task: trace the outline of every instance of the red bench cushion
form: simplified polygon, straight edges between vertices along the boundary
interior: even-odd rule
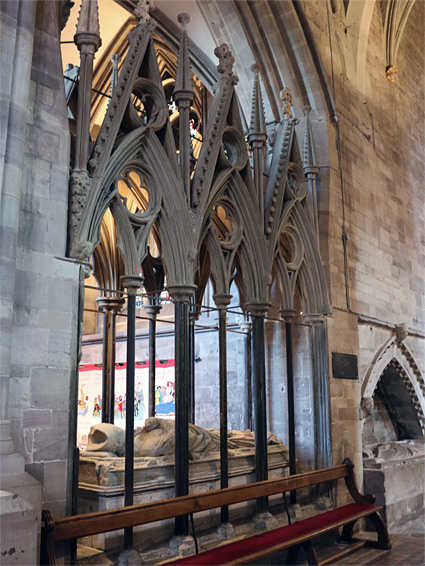
[[[197,555],[193,555],[176,560],[169,563],[175,565],[217,565],[224,564],[240,557],[247,556],[262,549],[271,547],[307,534],[317,530],[340,522],[350,518],[358,513],[362,513],[368,510],[378,510],[378,506],[366,504],[349,504],[340,508],[332,510],[304,520],[257,535],[218,547],[201,553]]]

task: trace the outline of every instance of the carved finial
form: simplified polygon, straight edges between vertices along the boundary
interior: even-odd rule
[[[394,83],[396,79],[396,75],[398,72],[398,70],[396,66],[394,65],[388,65],[385,72],[387,80],[392,84]]]
[[[182,26],[182,34],[177,69],[175,86],[173,96],[177,102],[182,99],[193,100],[194,95],[193,92],[193,84],[190,65],[189,53],[186,26],[190,21],[189,15],[185,13],[179,14],[177,19]]]
[[[186,29],[186,25],[190,22],[190,18],[189,14],[185,13],[180,13],[177,18],[178,22],[182,25],[182,29],[184,30]]]
[[[253,90],[252,107],[251,119],[248,139],[251,143],[253,137],[256,137],[260,136],[265,143],[267,137],[266,124],[264,108],[261,89],[260,85],[259,74],[262,68],[258,63],[251,66],[251,70],[255,73]]]
[[[151,11],[154,9],[154,0],[138,0],[137,5],[134,11],[134,14],[139,21],[139,25],[148,24],[150,23],[152,19],[149,13]]]
[[[101,44],[99,22],[98,5],[97,0],[82,0],[77,23],[74,39],[79,48],[83,44],[92,44],[96,45],[96,50]]]
[[[303,107],[303,111],[305,116],[304,143],[303,152],[303,160],[304,170],[318,167],[317,160],[317,156],[312,130],[310,117],[311,107],[307,105]]]
[[[223,44],[215,48],[214,53],[219,60],[219,64],[217,65],[217,69],[219,73],[229,77],[233,75],[233,65],[235,60],[227,44]]]
[[[288,119],[293,117],[292,111],[291,108],[293,105],[293,98],[289,88],[285,87],[280,93],[280,97],[282,102],[283,116]]]

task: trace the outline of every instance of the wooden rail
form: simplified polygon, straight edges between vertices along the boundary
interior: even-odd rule
[[[376,500],[374,496],[360,494],[356,486],[353,474],[353,464],[347,460],[341,465],[325,469],[282,478],[211,491],[195,495],[190,495],[110,510],[90,513],[62,518],[53,521],[48,511],[43,511],[42,546],[42,564],[55,564],[54,549],[54,542],[73,540],[78,538],[154,522],[243,502],[295,490],[344,478],[348,489],[355,502],[362,504],[371,504]]]

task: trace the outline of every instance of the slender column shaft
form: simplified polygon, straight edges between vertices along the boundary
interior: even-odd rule
[[[252,431],[253,428],[253,414],[252,407],[253,403],[252,388],[252,337],[251,330],[248,330],[245,334],[244,341],[245,339],[245,368],[247,388],[247,428]]]
[[[264,315],[253,315],[252,320],[253,358],[253,383],[254,405],[255,443],[255,460],[256,466],[255,481],[261,481],[266,480],[268,475],[267,458],[267,432],[266,399],[265,366],[264,321]],[[267,511],[267,498],[260,498],[257,507],[259,512],[263,512]]]
[[[289,441],[289,463],[290,475],[294,475],[296,472],[296,456],[295,433],[295,418],[294,395],[294,385],[293,362],[292,331],[292,325],[288,322],[285,323],[286,345],[287,379],[288,403],[288,419]],[[292,491],[290,494],[290,499],[291,503],[296,503],[296,492]]]
[[[190,138],[190,126],[189,122],[190,116],[190,103],[186,101],[179,101],[179,151],[180,167],[186,196],[189,207],[190,205],[190,149],[191,145]]]
[[[116,318],[117,314],[114,309],[111,313],[111,326],[110,337],[109,353],[110,355],[109,360],[108,387],[108,413],[107,418],[109,419],[105,422],[114,423],[115,388],[115,372],[116,350]],[[102,410],[103,408],[103,399],[102,401]]]
[[[102,413],[101,417],[103,423],[114,423],[114,403],[115,381],[115,349],[116,329],[116,314],[115,310],[105,309],[104,314],[103,352],[102,385]]]
[[[90,124],[91,90],[93,70],[94,48],[93,44],[81,47],[80,70],[80,76],[79,93],[77,113],[76,135],[75,158],[74,169],[78,170],[82,169],[86,169],[87,165],[90,130],[89,126]]]
[[[189,436],[188,432],[189,412],[189,382],[188,378],[189,366],[189,303],[185,301],[175,300],[175,382],[175,433],[176,437],[175,448],[175,493],[176,497],[187,495],[189,492]],[[175,523],[175,535],[188,535],[188,523],[187,516],[183,517],[177,517]]]
[[[103,354],[102,377],[102,410],[101,415],[102,423],[111,423],[109,411],[110,405],[110,386],[109,382],[110,372],[110,364],[111,358],[110,354],[111,336],[111,311],[107,310],[104,313],[103,342]]]
[[[328,380],[326,337],[326,330],[324,321],[317,323],[313,323],[311,331],[312,343],[312,354],[314,382],[315,428],[315,436],[316,450],[315,459],[316,468],[320,469],[332,466],[331,434],[330,429],[329,387]]]
[[[189,329],[189,349],[190,351],[189,355],[190,365],[189,382],[190,394],[190,402],[189,419],[192,424],[195,424],[195,321],[193,316],[190,316]]]
[[[227,401],[227,359],[226,310],[221,308],[219,311],[219,394],[220,416],[220,485],[221,489],[228,487],[228,438],[227,434],[228,428]],[[229,513],[228,506],[221,507],[221,522],[226,524],[229,520]]]
[[[149,417],[155,417],[155,387],[156,369],[155,365],[156,359],[156,316],[150,316],[149,323],[149,413]]]
[[[133,504],[134,474],[134,389],[135,367],[135,330],[136,296],[129,293],[128,298],[127,333],[127,359],[126,388],[126,422],[125,441],[126,445],[125,452],[125,489],[124,502],[125,506],[130,506]],[[124,533],[124,545],[126,549],[132,548],[133,538],[133,531],[132,527],[127,527]]]
[[[253,158],[254,183],[257,191],[258,202],[258,206],[260,211],[260,217],[263,223],[264,221],[264,204],[263,181],[263,150],[264,142],[259,142],[256,141],[252,142]]]

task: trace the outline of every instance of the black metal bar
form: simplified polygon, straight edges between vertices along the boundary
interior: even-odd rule
[[[155,365],[156,357],[156,316],[151,314],[149,321],[149,413],[149,417],[155,417],[155,385],[156,369]]]
[[[110,95],[96,89],[92,87],[91,90],[91,91],[96,92],[96,93],[108,98],[112,98],[111,97]],[[63,75],[63,78],[72,82],[76,84],[79,84],[79,81],[76,80],[69,77],[65,75]],[[72,41],[71,43],[73,43]]]
[[[134,388],[135,366],[135,326],[136,296],[133,294],[129,294],[127,304],[128,309],[127,326],[127,358],[126,387],[126,420],[125,443],[125,484],[124,505],[129,506],[133,505],[134,475]],[[124,530],[124,549],[131,549],[133,544],[133,528],[129,527]]]
[[[104,314],[103,349],[102,380],[102,402],[101,415],[102,423],[114,423],[114,404],[115,382],[115,362],[116,340],[116,310],[106,303],[107,299],[105,298],[101,300]]]
[[[287,376],[288,406],[288,419],[289,441],[289,467],[290,475],[294,475],[296,472],[296,457],[295,434],[295,418],[294,395],[294,385],[293,362],[292,333],[292,327],[289,322],[285,322],[286,348]],[[296,491],[290,491],[290,504],[296,504]]]
[[[253,407],[252,384],[252,334],[249,328],[245,334],[245,369],[247,388],[247,426],[248,430],[253,430]]]
[[[189,365],[189,302],[175,300],[175,433],[176,437],[175,448],[175,493],[176,497],[187,495],[189,491],[189,436],[188,432],[189,412],[189,381],[188,377]],[[188,535],[188,516],[176,517],[175,524],[175,535]]]
[[[256,466],[255,477],[255,481],[262,481],[267,479],[268,472],[267,457],[267,431],[266,408],[265,358],[264,329],[264,315],[254,315],[252,319],[253,364],[253,383],[254,405],[255,443],[255,462]],[[268,508],[267,498],[259,498],[257,501],[257,508],[258,512],[266,512]]]
[[[109,357],[109,361],[108,388],[109,403],[108,407],[108,418],[107,422],[114,424],[114,417],[115,395],[115,372],[116,350],[116,318],[117,314],[114,308],[111,312],[111,317],[110,322],[111,326],[110,333]],[[102,400],[102,410],[103,408],[103,398]]]
[[[190,316],[189,327],[189,349],[190,369],[189,378],[190,398],[190,402],[189,419],[192,424],[195,424],[195,321],[192,312]]]
[[[225,309],[219,309],[219,399],[220,421],[220,485],[221,489],[228,487],[228,438],[227,433],[228,429],[227,400],[227,348],[226,325],[226,320],[227,314]],[[221,507],[221,523],[229,523],[229,511],[228,506]]]

